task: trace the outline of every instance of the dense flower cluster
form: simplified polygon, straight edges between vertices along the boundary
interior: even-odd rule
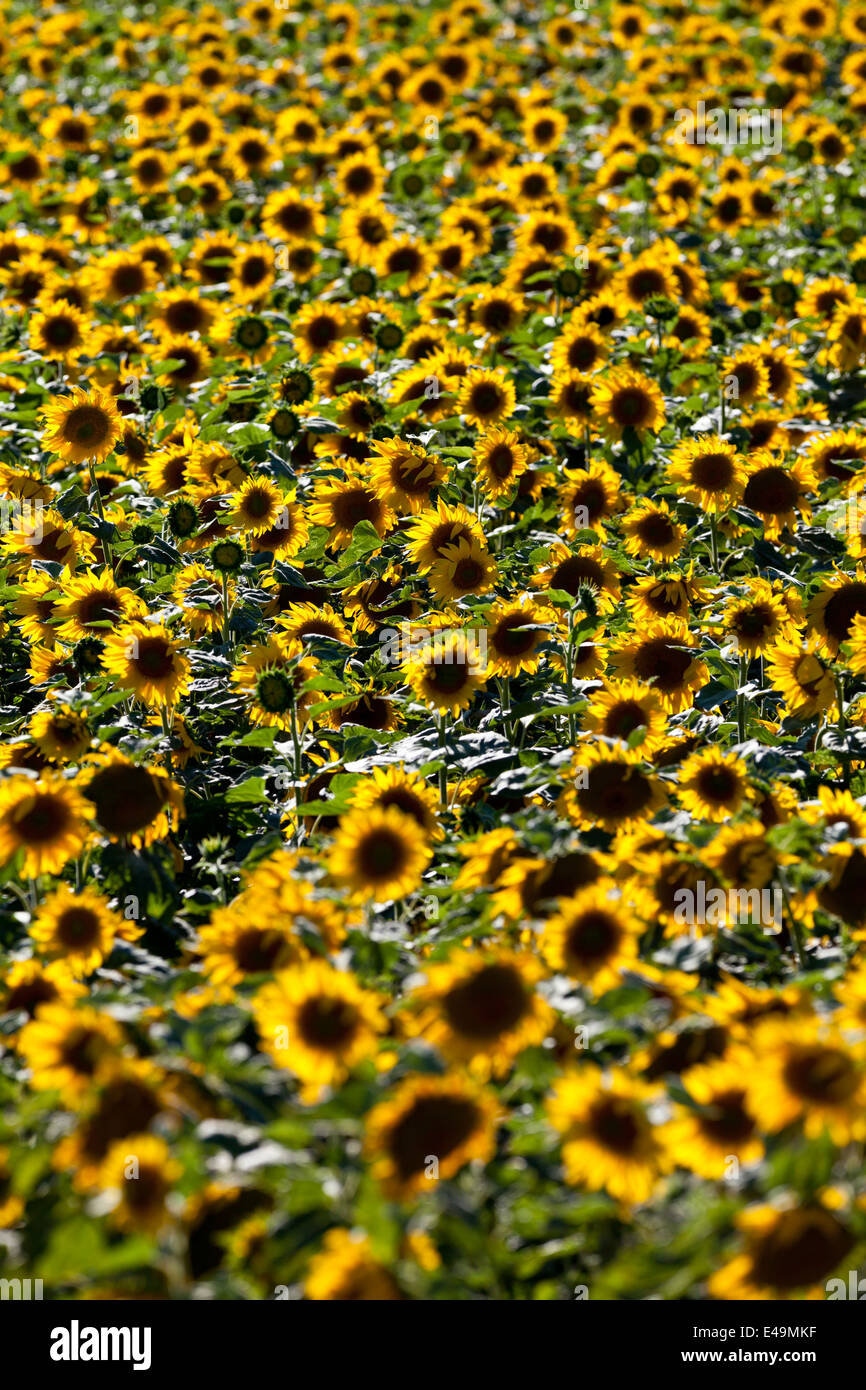
[[[446,3],[158,3],[114,9],[0,0],[0,563],[0,1273],[43,1277],[50,1297],[448,1299],[820,1298],[866,1249],[866,502],[866,237],[859,133],[866,114],[866,3],[558,4],[556,0],[450,0]]]

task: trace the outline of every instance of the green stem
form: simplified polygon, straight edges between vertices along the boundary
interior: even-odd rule
[[[719,573],[719,547],[718,540],[717,519],[714,513],[709,513],[712,564],[716,573]]]
[[[736,707],[737,711],[738,743],[745,743],[745,696],[742,692],[742,687],[746,681],[749,661],[747,657],[740,656],[739,665],[739,675]]]
[[[808,960],[803,939],[801,926],[795,917],[791,906],[790,897],[784,880],[780,874],[779,881],[784,903],[788,916],[790,927],[790,932],[794,942],[797,958],[801,969],[806,969],[808,965]]]
[[[573,702],[573,677],[574,655],[574,607],[568,610],[568,638],[566,646],[566,677],[567,703],[569,707]],[[572,747],[576,744],[576,726],[574,712],[569,709],[568,717],[569,742]]]
[[[838,708],[838,727],[840,738],[844,740],[846,736],[847,720],[844,703],[844,673],[836,677],[835,685]],[[850,783],[851,761],[850,754],[843,750],[841,754],[842,759],[844,784],[847,789]]]
[[[91,484],[95,494],[96,506],[104,528],[107,527],[107,523],[100,491],[98,484],[94,461],[91,457],[88,462]],[[103,534],[101,541],[106,565],[113,570],[114,566],[111,548],[107,537]]]
[[[448,810],[446,740],[446,732],[448,716],[447,712],[441,712],[438,721],[439,737],[439,742],[441,753],[439,773],[439,787],[441,807],[444,813]]]

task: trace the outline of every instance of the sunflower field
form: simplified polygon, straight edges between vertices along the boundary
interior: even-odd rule
[[[866,177],[866,2],[506,0],[61,3],[0,2],[0,1277],[41,1279],[47,1300],[826,1300],[866,1259]]]

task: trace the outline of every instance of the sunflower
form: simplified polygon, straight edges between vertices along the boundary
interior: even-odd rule
[[[487,498],[494,502],[510,495],[516,482],[525,472],[528,466],[530,454],[529,449],[520,442],[520,435],[516,432],[501,428],[493,428],[480,436],[474,449],[474,462],[477,475]]]
[[[285,189],[269,194],[262,208],[262,231],[269,237],[278,242],[302,242],[319,240],[324,229],[324,217],[318,200],[301,194],[291,189]]]
[[[497,339],[505,337],[514,331],[526,315],[522,296],[497,285],[472,285],[472,298],[465,307],[465,314],[472,327]],[[462,234],[475,252],[475,243],[468,234]]]
[[[216,908],[207,923],[199,929],[197,951],[201,955],[203,972],[219,992],[226,991],[231,998],[231,988],[250,976],[280,970],[303,959],[307,954],[291,916],[274,910],[266,895],[258,895],[248,890],[226,908]]]
[[[602,545],[583,545],[573,549],[562,544],[557,544],[550,549],[547,563],[540,568],[534,580],[541,588],[560,589],[576,597],[581,589],[590,590],[599,611],[607,612],[615,608],[621,599],[620,578],[616,564]]]
[[[709,436],[681,442],[673,451],[667,469],[667,477],[681,489],[684,498],[698,505],[706,512],[711,514],[727,510],[739,501],[745,485],[745,472],[743,463],[734,445],[719,436]]]
[[[581,719],[581,725],[584,731],[607,739],[626,743],[633,747],[637,745],[649,752],[657,748],[666,731],[667,719],[658,694],[653,687],[634,680],[611,682],[605,681],[600,689],[593,691]],[[641,729],[643,734],[642,738],[635,738]]]
[[[559,497],[562,516],[562,530],[567,536],[575,537],[581,530],[590,529],[603,533],[603,522],[612,517],[624,507],[621,498],[621,480],[609,463],[594,459],[586,469],[563,469],[566,481],[559,488]]]
[[[81,778],[81,792],[93,807],[91,814],[99,830],[110,839],[124,843],[147,845],[167,835],[183,814],[184,800],[182,791],[162,769],[136,764],[117,750],[100,755],[94,771]]]
[[[0,1150],[0,1231],[8,1232],[22,1217],[25,1210],[25,1202],[13,1191],[9,1161],[9,1150],[3,1146]]]
[[[402,765],[388,768],[374,768],[370,779],[361,780],[351,795],[351,808],[355,812],[386,808],[392,805],[415,821],[428,840],[441,840],[445,834],[439,823],[438,814],[439,805],[435,792],[426,784],[421,776],[406,770]]]
[[[260,553],[270,553],[281,559],[287,560],[292,558],[305,548],[309,539],[309,526],[303,506],[295,500],[283,496],[281,507],[272,525],[264,530],[250,533],[250,548],[253,554]]]
[[[68,965],[63,959],[57,959],[47,964],[33,957],[13,961],[6,969],[0,990],[0,1015],[23,1013],[26,1021],[32,1020],[43,1005],[55,1003],[70,1005],[86,994],[86,986],[75,978]],[[13,1046],[15,1039],[14,1031],[5,1031],[4,1023],[4,1034],[7,1046]]]
[[[43,301],[44,305],[40,312],[31,315],[28,326],[29,340],[32,349],[46,359],[71,364],[79,356],[88,356],[91,341],[88,320],[81,311],[71,304],[49,305]]]
[[[42,441],[46,449],[69,462],[81,463],[87,460],[102,462],[112,451],[123,432],[123,423],[112,398],[95,389],[87,390],[75,388],[69,396],[51,397],[44,410],[45,430]]]
[[[813,911],[817,907],[822,912],[836,917],[861,934],[866,923],[866,856],[859,847],[843,840],[832,845],[828,854],[818,861],[818,866],[825,880],[808,896],[806,908]]]
[[[228,518],[231,524],[253,535],[259,535],[275,527],[281,515],[284,502],[283,493],[264,475],[252,475],[232,497],[233,508]]]
[[[716,870],[723,879],[737,888],[763,888],[773,879],[780,864],[788,861],[767,839],[765,826],[758,820],[747,820],[720,829],[708,846],[703,848],[703,858],[710,867]]]
[[[621,520],[627,553],[638,558],[659,561],[674,558],[681,550],[685,536],[685,529],[678,524],[668,505],[662,500],[653,502],[643,498],[635,504]]]
[[[320,639],[322,638],[352,646],[352,637],[340,614],[330,604],[290,603],[277,620],[289,640]]]
[[[304,1286],[305,1298],[315,1301],[386,1301],[399,1300],[402,1296],[394,1278],[385,1266],[375,1256],[370,1238],[362,1233],[341,1228],[333,1228],[327,1232],[322,1249],[311,1258]]]
[[[595,826],[613,832],[652,818],[666,802],[662,783],[644,768],[640,750],[596,744],[579,748],[567,768],[565,775],[565,785],[561,798],[561,809],[575,824],[589,828]]]
[[[561,903],[561,910],[546,922],[539,947],[551,968],[580,981],[597,997],[620,984],[620,971],[637,957],[639,938],[643,929],[630,906],[620,892],[608,884],[597,883],[580,891],[572,898]]]
[[[724,753],[715,747],[693,754],[684,761],[679,771],[678,784],[679,797],[684,807],[696,818],[713,821],[723,820],[737,813],[748,794],[749,786],[741,761],[735,753]]]
[[[566,1181],[593,1190],[606,1190],[615,1199],[628,1205],[643,1203],[652,1197],[662,1175],[673,1163],[663,1135],[652,1123],[647,1110],[653,1091],[619,1071],[607,1075],[587,1069],[587,1073],[567,1073],[559,1078],[547,1103],[547,1113],[551,1124],[562,1136],[562,1150]]]
[[[792,532],[796,530],[798,511],[807,523],[811,518],[811,508],[806,496],[816,491],[816,480],[805,460],[799,459],[786,463],[768,450],[758,450],[749,457],[746,467],[746,481],[742,496],[742,505],[757,514],[763,523],[764,534],[769,540],[778,539],[786,529]]]
[[[395,223],[394,217],[382,205],[370,206],[365,205],[358,207],[349,206],[341,212],[337,242],[352,263],[363,266],[376,260],[380,247],[389,242]]]
[[[592,398],[594,387],[594,378],[574,372],[566,373],[559,373],[551,379],[551,391],[547,404],[548,413],[553,420],[582,426],[588,429],[592,416]]]
[[[164,1073],[149,1060],[121,1056],[103,1061],[90,1088],[75,1104],[79,1114],[76,1128],[62,1139],[54,1151],[53,1165],[58,1172],[73,1173],[73,1184],[78,1192],[88,1192],[99,1186],[101,1169],[113,1144],[124,1137],[143,1134],[158,1117],[173,1108]]]
[[[855,1237],[840,1217],[815,1199],[781,1208],[769,1205],[748,1209],[739,1215],[737,1224],[743,1234],[741,1251],[708,1280],[708,1291],[714,1299],[754,1300],[826,1299],[827,1279],[847,1261],[855,1245]]]
[[[307,514],[310,525],[326,527],[330,533],[330,546],[344,550],[351,544],[355,527],[362,522],[369,523],[382,538],[393,524],[394,514],[373,488],[367,470],[353,469],[347,471],[344,479],[329,478],[316,484]]]
[[[748,1073],[751,1098],[763,1125],[772,1133],[798,1121],[802,1122],[807,1137],[818,1138],[826,1127],[834,1143],[840,1146],[863,1139],[866,1128],[864,1093],[866,1089],[866,1044],[848,1042],[835,1027],[818,1019],[764,1021],[754,1033],[754,1045],[762,1064]]]
[[[399,293],[404,296],[417,293],[428,288],[433,262],[432,251],[421,241],[405,233],[391,236],[377,248],[373,260],[374,268],[384,281],[394,277],[399,282]]]
[[[502,368],[473,368],[468,373],[459,391],[456,410],[466,419],[467,423],[484,431],[513,415],[516,399],[514,386]]]
[[[383,902],[404,898],[418,888],[432,852],[418,822],[395,805],[352,811],[343,816],[328,861],[329,873],[357,899]]]
[[[88,1007],[75,1008],[63,1003],[46,1003],[39,1008],[36,1018],[25,1026],[20,1035],[19,1050],[23,1061],[30,1071],[30,1085],[37,1090],[58,1090],[65,1102],[75,1102],[87,1091],[100,1069],[119,1055],[124,1045],[124,1034],[119,1024],[107,1014]]]
[[[753,1059],[743,1048],[730,1050],[724,1058],[690,1068],[684,1085],[694,1106],[681,1108],[666,1130],[668,1146],[677,1164],[711,1181],[722,1181],[730,1171],[730,1160],[734,1156],[742,1167],[759,1163],[765,1151],[760,1136],[760,1115],[749,1093],[748,1075]]]
[[[594,418],[598,420],[603,433],[610,439],[621,440],[628,430],[642,440],[648,433],[657,433],[664,422],[664,403],[658,384],[633,368],[621,367],[613,370],[605,377],[598,380],[592,392],[591,403]]]
[[[130,927],[133,935],[140,935],[140,930],[116,915],[100,895],[87,888],[73,894],[65,885],[61,885],[41,906],[30,928],[30,935],[43,955],[62,958],[76,974],[86,975],[92,973],[110,953],[117,935],[130,940]]]
[[[828,709],[835,700],[834,680],[825,648],[819,638],[813,637],[807,641],[797,638],[785,638],[769,649],[766,671],[771,684],[782,696],[789,713],[798,718],[809,718]]]
[[[498,1103],[495,1095],[460,1076],[410,1077],[398,1084],[390,1095],[372,1109],[366,1120],[365,1151],[373,1173],[388,1195],[398,1200],[411,1198],[439,1181],[452,1179],[471,1160],[485,1163],[493,1156]]]
[[[750,657],[765,651],[781,639],[791,635],[793,624],[782,598],[766,580],[756,578],[748,581],[745,594],[730,597],[726,603],[723,615],[724,632],[736,641],[738,651]]]
[[[652,622],[671,617],[687,621],[693,608],[699,608],[706,600],[707,581],[702,577],[695,576],[693,566],[685,573],[662,570],[658,575],[637,579],[630,588],[626,600],[632,623],[638,627],[645,622]]]
[[[108,1212],[109,1221],[123,1231],[159,1232],[172,1217],[165,1202],[182,1172],[181,1164],[173,1159],[165,1140],[154,1135],[143,1133],[126,1136],[112,1145],[99,1172],[98,1185],[104,1192],[116,1194],[116,1203]]]
[[[478,595],[488,592],[497,581],[498,573],[496,562],[486,549],[473,540],[462,539],[444,548],[441,556],[429,571],[428,579],[431,589],[438,599],[451,602],[472,595]]]
[[[165,626],[142,623],[132,623],[105,637],[103,660],[105,670],[119,688],[131,692],[144,703],[156,707],[173,705],[189,689],[190,663]]]
[[[54,613],[58,621],[57,635],[63,642],[74,643],[89,637],[103,638],[121,622],[144,616],[144,604],[131,590],[117,584],[112,570],[106,567],[100,572],[93,571],[66,579]]]
[[[296,718],[301,725],[306,721],[309,708],[317,696],[303,689],[318,673],[317,665],[306,655],[301,641],[291,641],[284,637],[271,635],[266,642],[259,643],[247,650],[231,675],[232,682],[250,702],[249,717],[254,724],[290,729]]]
[[[483,834],[470,842],[457,845],[458,852],[465,861],[455,881],[455,888],[465,890],[488,889],[496,886],[502,873],[518,853],[518,846],[513,830],[503,827]]]
[[[262,1048],[277,1066],[291,1070],[303,1085],[304,1100],[315,1100],[325,1088],[339,1085],[357,1065],[376,1051],[379,1035],[387,1026],[382,1011],[383,1000],[377,995],[361,988],[352,974],[337,970],[324,961],[317,960],[280,971],[272,982],[263,986],[253,998],[252,1009]]]
[[[535,988],[545,972],[540,961],[528,952],[482,952],[470,950],[453,954],[446,963],[427,967],[425,984],[411,994],[409,1002],[412,1013],[410,1029],[438,1048],[449,1061],[462,1063],[481,1080],[507,1072],[518,1055],[529,1046],[539,1046],[550,1031],[554,1016]]]
[[[213,635],[222,631],[224,626],[223,599],[221,587],[211,570],[201,563],[193,563],[182,568],[176,576],[172,590],[172,598],[182,610],[186,626],[194,637],[206,633]]]
[[[709,679],[708,667],[693,651],[697,644],[686,623],[681,618],[669,617],[645,624],[641,632],[625,636],[614,645],[611,652],[611,665],[620,676],[651,683],[666,711],[675,714],[692,705],[694,693],[703,687]]]
[[[461,630],[446,629],[442,632],[436,632],[402,668],[406,680],[417,699],[441,715],[451,712],[455,717],[471,703],[478,690],[486,683],[488,671],[487,664]]]
[[[424,509],[413,522],[407,533],[407,550],[419,573],[424,574],[443,558],[447,549],[464,541],[478,548],[486,548],[484,534],[479,525],[476,516],[461,504],[449,506],[439,499],[435,508]]]
[[[0,786],[0,862],[6,863],[19,852],[23,852],[22,871],[29,877],[59,873],[69,861],[81,852],[89,836],[87,807],[80,794],[71,783],[58,776],[43,776],[38,782],[24,775],[14,776]]]
[[[29,732],[35,746],[51,762],[77,762],[89,748],[92,735],[87,721],[72,708],[56,705],[51,708],[35,712],[30,721]]]
[[[549,636],[549,632],[555,624],[556,616],[553,610],[537,604],[525,594],[514,600],[499,600],[489,609],[486,620],[487,647],[490,673],[497,676],[515,676],[521,673],[534,674],[538,669],[543,656],[540,649]]]
[[[238,251],[233,261],[229,283],[232,294],[240,305],[251,305],[265,298],[273,286],[276,278],[276,267],[274,253],[268,243],[252,243]]]
[[[151,350],[157,360],[154,366],[158,381],[173,388],[179,394],[185,394],[192,386],[206,378],[209,374],[212,360],[210,352],[203,342],[189,334],[183,335],[170,334],[161,338]]]
[[[399,514],[417,514],[430,505],[432,491],[441,484],[445,476],[445,467],[421,446],[396,440],[376,440],[368,462],[370,486],[382,502]]]
[[[838,571],[823,582],[807,605],[806,616],[810,625],[820,636],[830,656],[836,656],[841,645],[855,635],[855,631],[863,629],[863,620],[866,615],[866,572],[859,565],[852,577]]]

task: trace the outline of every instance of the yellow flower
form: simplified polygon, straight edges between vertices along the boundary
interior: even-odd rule
[[[0,862],[7,863],[18,851],[23,851],[23,873],[34,878],[43,873],[59,873],[69,861],[81,852],[89,836],[87,806],[78,790],[60,777],[45,777],[37,782],[26,776],[15,776],[0,787]]]
[[[31,1072],[30,1085],[38,1090],[58,1090],[65,1101],[75,1102],[88,1088],[101,1067],[108,1063],[117,1055],[124,1043],[124,1035],[118,1023],[107,1014],[88,1007],[74,1008],[61,1003],[48,1003],[41,1007],[36,1018],[25,1026],[20,1036],[19,1047],[22,1059]]]
[[[628,1205],[643,1203],[653,1195],[663,1174],[673,1164],[662,1134],[650,1120],[647,1106],[653,1095],[652,1090],[619,1071],[606,1075],[586,1067],[579,1072],[566,1073],[556,1081],[547,1108],[549,1120],[562,1136],[562,1149],[566,1181],[592,1190],[606,1190],[616,1199]]]
[[[46,427],[42,441],[45,448],[69,462],[102,461],[112,452],[123,431],[123,423],[112,398],[95,388],[89,391],[76,387],[70,396],[52,397],[43,411]]]
[[[157,1232],[172,1219],[165,1202],[182,1172],[181,1165],[172,1157],[166,1141],[152,1134],[133,1134],[120,1139],[110,1148],[99,1174],[98,1184],[104,1191],[117,1193],[117,1201],[109,1213],[109,1221],[124,1231]]]
[[[350,812],[342,817],[328,863],[330,874],[357,898],[382,902],[405,897],[420,886],[423,873],[431,856],[431,850],[417,821],[393,805]]]
[[[343,1228],[334,1228],[327,1232],[322,1249],[311,1259],[304,1287],[305,1298],[315,1301],[387,1301],[400,1299],[402,1295],[393,1277],[387,1269],[374,1255],[370,1238],[360,1232],[353,1232]]]
[[[619,984],[621,970],[636,959],[642,927],[626,899],[610,885],[599,883],[582,890],[569,900],[562,902],[560,911],[546,923],[541,940],[541,949],[550,966],[589,986],[596,997]]]
[[[48,957],[60,957],[77,973],[85,975],[95,970],[110,953],[117,935],[129,939],[141,935],[141,931],[118,916],[100,895],[86,888],[74,894],[62,884],[41,906],[29,930],[40,951]]]
[[[172,638],[166,626],[134,623],[120,629],[106,638],[103,659],[104,669],[120,689],[130,691],[145,704],[158,707],[172,705],[189,689],[190,665],[181,648]]]
[[[542,963],[528,952],[482,951],[474,949],[454,953],[445,964],[428,966],[426,983],[411,994],[409,1001],[413,1016],[407,1026],[440,1050],[448,1060],[462,1063],[481,1080],[505,1073],[524,1049],[541,1044],[553,1025],[553,1013],[537,991],[537,983],[545,974]]]
[[[388,1195],[401,1200],[433,1188],[438,1181],[450,1179],[472,1160],[488,1161],[494,1152],[497,1096],[458,1076],[408,1078],[367,1115],[365,1149],[374,1174]]]
[[[826,1299],[826,1282],[835,1270],[843,1268],[855,1244],[855,1238],[842,1219],[815,1199],[781,1208],[768,1205],[748,1209],[736,1219],[743,1236],[741,1252],[709,1279],[708,1288],[711,1297],[718,1299],[749,1300]]]
[[[749,785],[742,760],[734,753],[724,753],[714,747],[692,755],[684,761],[679,771],[678,786],[679,797],[684,807],[696,818],[714,821],[726,819],[737,812],[748,793]]]
[[[352,974],[336,970],[324,961],[317,960],[280,971],[273,982],[263,986],[254,997],[252,1007],[262,1046],[277,1066],[291,1070],[303,1084],[305,1100],[315,1100],[325,1087],[339,1085],[361,1061],[374,1053],[386,1025],[380,996],[362,989]]]
[[[591,404],[594,417],[598,419],[603,433],[610,439],[621,440],[627,431],[632,431],[641,439],[649,433],[657,433],[664,422],[664,404],[661,392],[655,381],[630,368],[620,366],[598,381],[593,390]]]

